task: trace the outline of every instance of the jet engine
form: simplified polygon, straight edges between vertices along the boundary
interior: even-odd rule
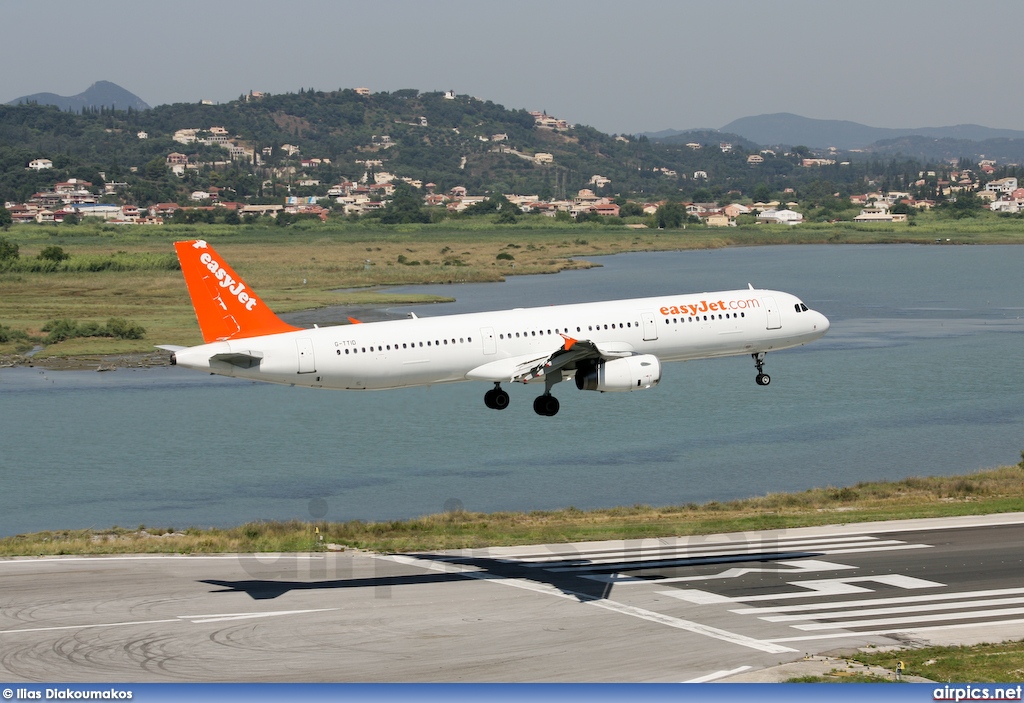
[[[577,370],[575,378],[577,388],[581,390],[608,392],[625,392],[651,388],[659,383],[661,376],[661,362],[655,355],[644,354],[598,362],[594,365]]]

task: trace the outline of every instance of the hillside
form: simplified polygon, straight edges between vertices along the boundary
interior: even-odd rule
[[[715,130],[691,131],[656,141],[645,137],[607,135],[585,125],[568,125],[558,119],[466,96],[407,89],[388,93],[307,90],[279,95],[245,95],[225,104],[178,103],[145,110],[100,108],[76,113],[36,104],[0,106],[0,201],[22,202],[72,177],[89,182],[94,193],[125,204],[148,205],[158,202],[188,202],[191,193],[216,186],[227,191],[230,199],[259,203],[280,203],[285,196],[326,197],[331,185],[347,181],[394,181],[405,179],[434,184],[440,194],[462,185],[472,194],[515,193],[550,199],[573,198],[580,189],[589,188],[603,196],[623,195],[638,200],[717,200],[738,192],[762,199],[790,188],[828,192],[864,192],[870,180],[906,187],[924,165],[906,160],[882,162],[876,154],[852,154],[809,169],[800,164],[812,152],[763,151],[756,141]],[[52,160],[52,168],[41,170],[27,168],[36,158]]]
[[[840,150],[869,149],[882,153],[893,151],[885,146],[892,146],[902,139],[921,138],[913,150],[926,159],[940,159],[951,153],[945,149],[931,151],[923,149],[924,138],[959,143],[953,150],[955,158],[960,156],[971,157],[985,153],[984,146],[975,143],[993,140],[1024,140],[1024,131],[988,128],[979,125],[967,124],[945,127],[905,128],[885,128],[873,127],[850,121],[812,119],[788,113],[777,113],[741,118],[722,127],[720,131],[734,133],[759,144],[776,145],[803,145],[813,148],[835,147]],[[915,155],[910,152],[901,152],[907,156]]]
[[[114,83],[107,81],[98,81],[81,93],[73,96],[60,96],[53,93],[40,93],[20,97],[6,104],[11,105],[28,104],[49,105],[54,106],[64,111],[82,112],[83,110],[103,108],[113,108],[121,110],[146,110],[150,109],[148,105],[136,95]]]

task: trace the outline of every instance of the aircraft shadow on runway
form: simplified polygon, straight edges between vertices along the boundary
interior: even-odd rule
[[[625,574],[631,577],[649,580],[654,583],[667,576],[659,570],[671,569],[676,576],[687,567],[721,564],[763,563],[822,556],[820,552],[782,551],[775,553],[720,554],[713,557],[684,558],[661,560],[656,564],[640,559],[618,561],[605,567],[596,565],[585,559],[569,559],[541,564],[504,559],[454,556],[447,554],[414,554],[400,555],[409,559],[422,560],[426,567],[441,561],[452,568],[467,567],[465,572],[452,571],[394,575],[376,575],[371,577],[317,580],[256,579],[234,580],[202,579],[201,583],[222,587],[214,593],[245,593],[255,600],[275,599],[291,591],[372,588],[384,588],[392,586],[463,582],[468,579],[517,579],[551,587],[583,602],[608,598],[614,585],[613,580],[601,580],[599,575]]]

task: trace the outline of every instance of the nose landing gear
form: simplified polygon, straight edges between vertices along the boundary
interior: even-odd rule
[[[763,351],[758,353],[752,354],[757,372],[755,379],[756,383],[761,386],[765,386],[769,385],[771,381],[770,376],[763,371],[764,361],[766,355]]]

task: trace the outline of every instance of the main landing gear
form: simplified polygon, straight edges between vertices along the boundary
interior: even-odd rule
[[[764,351],[759,353],[752,354],[757,372],[755,379],[757,384],[761,386],[765,386],[769,385],[771,381],[770,376],[763,371],[765,355]]]
[[[535,398],[533,406],[534,410],[538,415],[551,417],[558,413],[560,406],[558,399],[550,394],[546,393]]]
[[[502,410],[508,407],[510,400],[508,393],[501,388],[499,383],[496,382],[494,388],[485,393],[484,400],[486,407],[491,409]]]
[[[558,399],[551,395],[549,391],[534,400],[533,408],[538,415],[550,417],[555,415],[559,412],[560,406]],[[496,382],[494,388],[486,392],[484,396],[485,406],[491,409],[502,410],[508,407],[510,400],[508,393],[500,388],[500,383]]]

